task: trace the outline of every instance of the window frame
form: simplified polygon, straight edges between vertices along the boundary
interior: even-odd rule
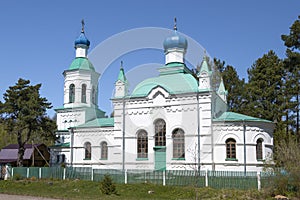
[[[155,133],[154,138],[155,142],[155,146],[166,146],[166,124],[165,120],[161,119],[157,119],[159,120],[156,120],[154,124],[155,128]]]
[[[102,141],[100,144],[100,160],[107,160],[108,158],[108,143],[106,141]]]
[[[87,103],[86,98],[86,93],[87,85],[86,84],[82,84],[81,93],[81,102],[83,103]]]
[[[262,161],[263,159],[263,140],[264,139],[260,138],[256,141],[256,157],[257,161]]]
[[[75,101],[75,83],[74,85],[73,83],[69,85],[69,103],[74,103]]]
[[[92,147],[90,142],[85,142],[84,145],[85,155],[84,153],[85,157],[84,155],[84,160],[91,160],[92,154]]]
[[[172,131],[173,150],[173,159],[184,160],[185,158],[185,134],[184,130],[180,128],[177,128]]]
[[[232,160],[233,161],[237,161],[236,154],[237,150],[236,152],[236,140],[232,138],[228,138],[225,143],[226,151],[226,160],[228,161]]]
[[[147,131],[143,130],[139,130],[141,131],[138,131],[137,136],[137,158],[140,159],[148,159],[148,135]]]

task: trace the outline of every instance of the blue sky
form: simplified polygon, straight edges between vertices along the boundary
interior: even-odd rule
[[[90,52],[99,44],[114,35],[131,29],[147,27],[155,27],[173,29],[173,17],[177,17],[179,31],[192,38],[204,47],[211,57],[216,57],[235,67],[240,77],[247,78],[247,69],[259,58],[270,50],[274,50],[279,57],[283,58],[285,51],[284,45],[280,38],[281,34],[288,34],[290,27],[300,13],[300,1],[292,0],[288,1],[258,0],[245,1],[235,0],[224,1],[220,0],[203,1],[155,0],[148,1],[134,0],[80,1],[76,0],[64,1],[40,1],[36,0],[20,1],[12,0],[8,1],[1,1],[1,10],[0,14],[1,24],[0,38],[2,39],[0,51],[1,59],[0,88],[1,100],[3,94],[8,87],[15,84],[19,78],[29,79],[33,84],[42,83],[41,95],[45,97],[52,103],[54,108],[63,106],[63,79],[62,72],[68,68],[75,56],[74,41],[80,33],[81,27],[80,21],[84,17],[86,24],[86,35],[91,42]],[[124,60],[125,71],[135,66],[150,63],[164,63],[163,50],[147,50],[139,52],[132,52],[119,58],[112,62],[109,70],[104,73],[100,83],[99,107],[110,114],[112,110],[110,100],[114,81],[117,78],[120,60]],[[150,36],[148,34],[139,36],[148,40]],[[48,113],[53,116],[53,110]],[[100,54],[97,59],[102,59]]]

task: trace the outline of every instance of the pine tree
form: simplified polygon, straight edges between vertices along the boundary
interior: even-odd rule
[[[233,66],[227,65],[223,71],[222,74],[223,81],[225,87],[228,92],[227,99],[228,109],[233,112],[241,112],[243,111],[244,101],[244,92],[245,80],[243,79],[241,80],[238,75],[236,70]]]
[[[2,122],[6,129],[9,134],[15,134],[19,145],[17,165],[19,166],[23,166],[23,158],[25,150],[24,145],[33,139],[33,136],[43,137],[45,138],[55,140],[54,131],[56,128],[55,122],[46,116],[46,110],[52,107],[50,103],[44,98],[40,97],[39,91],[42,84],[39,84],[32,86],[29,80],[19,79],[15,86],[10,86],[4,95],[4,102],[0,102],[0,117]]]
[[[282,62],[275,53],[275,52],[271,50],[261,58],[256,61],[248,71],[248,83],[246,86],[245,110],[243,112],[251,116],[266,119],[272,121],[280,120],[282,116],[281,103],[282,105],[281,88],[282,84],[283,66]]]
[[[228,65],[227,64],[225,68],[225,61],[221,61],[220,59],[214,58],[214,62],[213,69],[214,67],[213,86],[217,92],[221,78],[223,79],[224,84],[225,88],[228,92],[227,98],[228,110],[234,112],[242,112],[243,108],[244,97],[243,93],[244,93],[245,80],[243,79],[241,80],[238,75],[236,69],[232,66]]]
[[[300,88],[300,52],[299,54],[300,46],[300,16],[298,16],[298,19],[294,22],[290,28],[290,32],[289,35],[282,35],[281,38],[284,42],[285,46],[287,47],[286,54],[287,58],[284,61],[285,71],[286,83],[285,81],[286,86],[286,90],[285,92],[287,97],[286,104],[286,119],[287,123],[286,132],[292,132],[296,133],[299,141],[300,139],[299,124],[299,120]]]
[[[108,174],[106,174],[103,179],[100,183],[100,189],[103,194],[109,195],[113,194],[117,194],[116,187],[111,178]]]

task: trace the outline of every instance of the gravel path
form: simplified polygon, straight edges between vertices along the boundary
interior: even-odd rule
[[[57,200],[59,199],[55,199],[40,197],[24,196],[15,195],[1,194],[0,194],[0,200]]]

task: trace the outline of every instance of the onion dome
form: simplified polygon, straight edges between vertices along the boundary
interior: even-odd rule
[[[85,35],[84,30],[84,24],[85,26],[83,19],[82,22],[82,28],[81,33],[77,39],[76,39],[74,43],[76,48],[78,46],[84,45],[89,47],[90,43],[90,42]]]
[[[177,48],[181,48],[186,50],[188,45],[187,40],[184,36],[180,35],[177,31],[176,19],[175,17],[174,31],[171,35],[164,40],[163,46],[165,51],[168,49]]]

